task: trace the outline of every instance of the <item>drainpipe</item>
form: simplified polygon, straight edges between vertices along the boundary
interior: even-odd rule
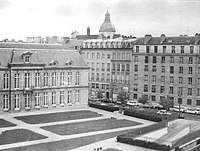
[[[11,104],[12,104],[11,101],[11,95],[12,87],[11,89],[12,84],[10,83],[12,83],[11,76],[12,78],[11,73],[11,66],[12,65],[8,64],[9,72],[9,111],[10,113],[12,109]]]

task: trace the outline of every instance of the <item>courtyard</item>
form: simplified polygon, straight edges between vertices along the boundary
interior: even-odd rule
[[[148,121],[143,120],[125,116],[121,114],[104,111],[87,107],[83,109],[55,110],[49,111],[24,112],[20,113],[16,113],[2,114],[1,118],[3,125],[0,125],[0,142],[1,140],[0,146],[1,150],[66,150],[75,149],[79,147],[107,139],[115,137],[120,134],[127,132],[139,127],[146,126],[153,123]]]

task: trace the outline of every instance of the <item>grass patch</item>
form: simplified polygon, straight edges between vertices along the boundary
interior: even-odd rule
[[[57,134],[62,135],[69,135],[83,133],[95,131],[105,130],[110,129],[120,128],[122,127],[133,126],[141,124],[141,123],[131,121],[123,119],[118,120],[114,119],[102,119],[100,120],[87,121],[85,122],[72,123],[57,125],[48,126],[40,127],[48,131],[50,131]]]
[[[29,130],[23,129],[15,129],[13,130],[3,131],[1,135],[0,136],[0,145],[9,144],[21,142],[30,141],[35,140],[48,138],[44,136],[37,133],[33,132]]]
[[[119,135],[133,131],[133,129],[131,130],[124,130],[124,131],[108,133],[104,134],[100,134],[84,137],[77,138],[71,139],[61,140],[63,141],[52,142],[39,144],[27,146],[14,148],[3,150],[4,151],[65,151],[77,148],[83,146],[98,142],[103,140],[115,137],[118,135]]]
[[[16,125],[3,119],[0,119],[0,128],[5,127],[9,127],[16,126]]]
[[[70,120],[83,119],[87,118],[98,117],[99,115],[95,112],[84,110],[80,110],[82,111],[78,111],[62,112],[57,113],[41,114],[37,115],[23,116],[16,116],[15,118],[19,120],[21,120],[27,123],[32,124],[48,123],[51,122],[66,121]]]

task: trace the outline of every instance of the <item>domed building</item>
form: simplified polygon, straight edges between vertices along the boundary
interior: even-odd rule
[[[105,15],[105,19],[103,24],[101,26],[99,31],[99,35],[101,35],[109,39],[112,39],[116,31],[114,26],[111,22],[110,17],[110,13],[107,11]]]

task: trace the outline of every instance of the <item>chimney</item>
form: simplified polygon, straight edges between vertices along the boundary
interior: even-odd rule
[[[166,37],[165,34],[163,34],[161,35],[160,44],[161,44],[165,41]]]
[[[152,38],[151,34],[146,34],[144,38],[144,44],[147,44],[150,39]]]
[[[91,28],[87,27],[87,36],[90,36],[90,29]]]
[[[195,36],[195,44],[197,44],[200,40],[200,34],[196,33]]]

